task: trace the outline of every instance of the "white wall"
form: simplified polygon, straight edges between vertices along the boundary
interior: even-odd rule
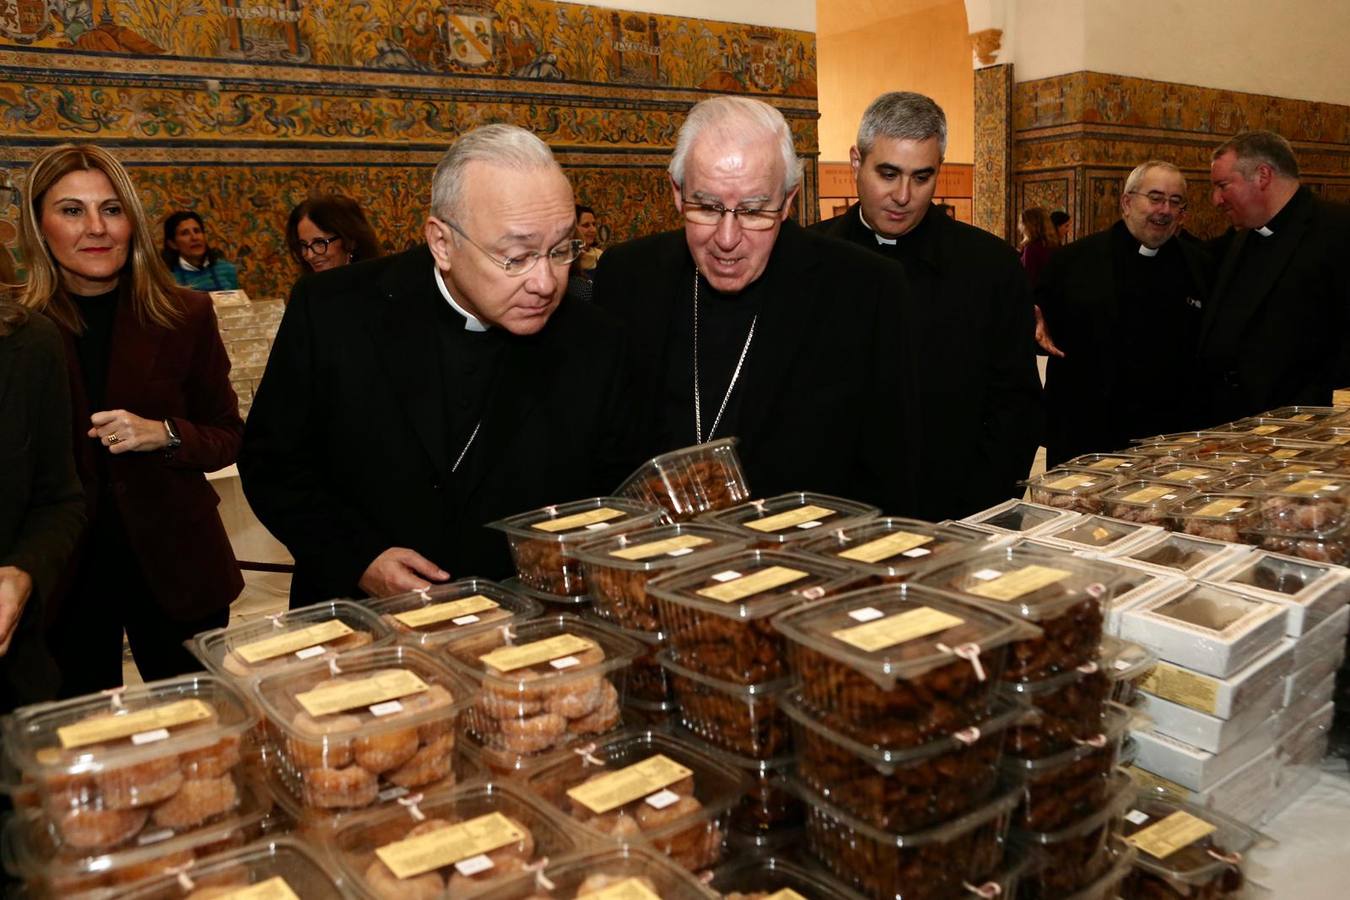
[[[1231,90],[1350,105],[1350,59],[1346,59],[1350,35],[1350,2],[1346,0],[1016,0],[1009,11],[1015,16],[1014,60],[1018,82],[1086,70]]]
[[[816,0],[711,0],[584,0],[584,5],[684,17],[702,18],[722,21],[815,32],[816,28]],[[575,0],[561,0],[561,2],[575,2]]]

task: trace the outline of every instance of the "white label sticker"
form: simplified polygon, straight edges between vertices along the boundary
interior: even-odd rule
[[[556,669],[564,669],[579,665],[579,659],[574,656],[569,656],[558,659],[551,660],[550,665]]]
[[[323,654],[327,651],[324,645],[317,645],[316,646],[305,648],[295,652],[295,656],[299,659],[304,660],[309,659]]]
[[[610,527],[610,523],[604,522],[589,524],[585,526],[585,530],[592,531],[604,530]]]
[[[997,570],[991,569],[983,569],[973,573],[973,577],[985,581],[993,580],[1000,577],[1003,573]]]
[[[155,831],[147,832],[140,835],[137,839],[137,846],[143,846],[161,842],[169,838],[174,836],[175,832],[171,829],[161,829]]]
[[[932,551],[926,548],[921,547],[917,547],[910,550],[903,552],[902,555],[909,558],[919,558],[930,554]]]
[[[730,581],[741,577],[741,573],[733,570],[727,570],[711,576],[713,580],[720,583]]]
[[[465,877],[470,877],[493,868],[494,864],[486,854],[481,854],[458,862],[454,864],[455,870]]]
[[[397,700],[392,700],[385,702],[375,704],[368,707],[369,711],[376,717],[381,717],[394,714],[401,712],[404,708],[401,702]]]
[[[810,529],[818,527],[822,524],[820,521],[813,520],[807,522],[801,523],[796,526],[799,529]]]
[[[167,739],[170,736],[168,730],[163,728],[153,730],[131,735],[132,744],[137,746],[160,741]]]
[[[690,554],[694,552],[694,548],[690,547],[685,547],[669,551],[666,555],[669,557],[678,557]]]
[[[1137,809],[1129,811],[1126,815],[1126,819],[1131,823],[1137,825],[1141,825],[1145,822],[1149,821],[1150,816],[1142,811]]]
[[[883,612],[872,607],[859,608],[848,613],[851,619],[861,622],[869,622],[884,616]]]
[[[668,789],[664,789],[645,798],[645,802],[654,808],[660,810],[676,803],[679,799],[679,795]]]
[[[393,799],[407,795],[409,791],[406,787],[393,786],[379,792],[376,799],[381,802],[386,802]]]
[[[476,615],[470,614],[468,615],[458,617],[451,620],[454,625],[461,626],[476,623],[480,621],[480,617]]]
[[[1114,668],[1117,670],[1123,670],[1129,668],[1132,664],[1129,660],[1119,659],[1114,662]]]

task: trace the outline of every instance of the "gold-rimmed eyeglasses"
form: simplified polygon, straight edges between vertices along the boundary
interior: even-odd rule
[[[1187,200],[1179,195],[1168,195],[1158,191],[1143,192],[1137,191],[1127,191],[1126,193],[1146,198],[1151,205],[1158,206],[1169,205],[1179,211],[1184,211],[1187,207]]]
[[[704,203],[687,200],[681,193],[682,214],[687,222],[698,225],[713,226],[719,225],[725,215],[731,214],[733,218],[744,230],[767,230],[773,228],[779,221],[784,207],[772,208],[739,207],[729,208],[719,203]]]
[[[506,274],[512,277],[522,276],[531,271],[539,260],[546,257],[553,266],[568,266],[580,256],[583,248],[583,242],[577,239],[564,240],[545,253],[532,252],[504,259],[499,258],[472,239],[454,222],[446,221],[445,224],[455,231]]]

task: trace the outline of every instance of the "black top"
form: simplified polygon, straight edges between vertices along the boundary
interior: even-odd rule
[[[490,388],[498,372],[505,337],[496,328],[485,331],[471,331],[465,328],[466,319],[441,297],[428,297],[438,308],[434,319],[441,349],[440,360],[446,421],[447,449],[450,453],[449,466],[453,467],[467,447],[482,416]]]
[[[102,411],[106,409],[105,398],[110,350],[114,321],[121,292],[116,288],[106,293],[92,296],[70,295],[85,324],[85,329],[74,337],[77,355],[83,377],[86,397],[92,411]]]

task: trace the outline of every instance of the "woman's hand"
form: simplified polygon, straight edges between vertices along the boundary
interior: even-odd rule
[[[13,566],[0,567],[0,656],[7,654],[16,628],[32,589],[32,580],[26,571]]]
[[[169,436],[163,421],[144,419],[125,410],[118,409],[93,413],[90,418],[93,426],[88,432],[88,437],[97,439],[113,454],[128,452],[144,452],[162,449],[169,445]]]

